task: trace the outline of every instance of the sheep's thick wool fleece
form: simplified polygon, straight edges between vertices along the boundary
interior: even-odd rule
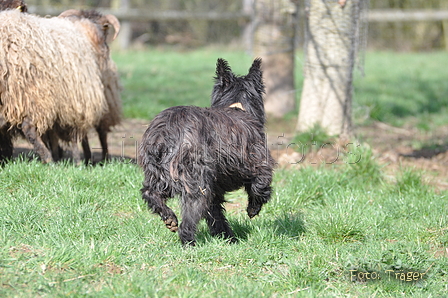
[[[29,117],[36,127],[38,134],[42,134],[57,123],[62,127],[71,127],[80,135],[84,135],[89,129],[97,125],[102,116],[108,112],[108,108],[101,79],[101,74],[92,44],[85,35],[71,21],[60,18],[44,18],[22,13],[16,10],[0,11],[0,112],[11,125],[20,125],[24,117]]]

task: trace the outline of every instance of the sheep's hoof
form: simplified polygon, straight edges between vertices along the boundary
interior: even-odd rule
[[[164,220],[164,222],[166,226],[170,231],[175,232],[178,230],[178,225],[177,220],[172,218],[167,218],[169,219]]]
[[[42,159],[42,163],[47,164],[53,163],[54,162],[52,158],[53,157],[47,157]]]

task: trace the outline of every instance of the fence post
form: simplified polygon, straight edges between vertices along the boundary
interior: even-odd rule
[[[119,48],[121,49],[125,49],[129,48],[131,42],[132,34],[132,30],[130,21],[121,21],[120,24],[120,32],[118,36],[118,40]],[[129,2],[131,1],[128,0],[116,0],[111,2],[112,9],[116,9],[125,12],[130,8]]]
[[[445,48],[448,52],[448,19],[447,21],[446,19],[442,21],[442,28],[444,41],[445,45]],[[445,1],[441,1],[441,8],[444,9],[448,8],[448,3]]]
[[[254,0],[243,0],[243,5],[242,9],[243,13],[248,14],[250,14],[251,17],[249,23],[247,23],[243,30],[242,39],[243,37],[243,42],[246,52],[248,52],[252,57],[253,53],[254,33],[254,32],[256,24],[255,23],[255,14],[254,4],[255,6]]]

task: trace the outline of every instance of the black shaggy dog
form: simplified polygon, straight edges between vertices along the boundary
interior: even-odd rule
[[[212,95],[210,109],[191,106],[179,106],[166,109],[153,119],[143,136],[139,149],[139,163],[144,170],[145,178],[141,192],[144,199],[153,212],[160,215],[167,228],[174,232],[178,230],[179,236],[183,244],[195,245],[195,234],[197,225],[201,218],[205,218],[212,235],[223,237],[231,242],[237,242],[224,214],[224,193],[239,189],[244,186],[248,196],[247,214],[251,218],[260,212],[262,205],[269,201],[271,193],[271,183],[274,162],[267,147],[264,130],[265,116],[263,101],[264,86],[262,80],[261,59],[254,60],[247,76],[235,76],[225,60],[218,58],[215,83]],[[178,220],[175,214],[166,204],[167,199],[177,195],[181,197],[182,223],[178,226]]]

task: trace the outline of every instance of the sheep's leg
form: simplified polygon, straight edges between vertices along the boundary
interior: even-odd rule
[[[100,126],[99,125],[96,129],[97,132],[99,137],[100,142],[102,149],[102,161],[106,161],[109,158],[108,153],[107,134],[108,133],[106,129],[104,129]]]
[[[164,222],[166,226],[170,231],[175,232],[178,230],[178,222],[177,218],[175,214],[166,204],[166,197],[162,196],[160,193],[152,191],[148,188],[144,187],[141,191],[142,191],[142,198],[147,202],[148,206],[154,213],[159,214],[161,218]]]
[[[59,143],[57,135],[54,131],[50,130],[51,131],[47,131],[43,136],[42,135],[43,141],[47,143],[47,147],[51,150],[52,157],[54,161],[58,161],[61,157],[62,159],[63,152],[62,148],[59,145]]]
[[[232,243],[237,242],[237,240],[234,236],[234,234],[224,214],[224,208],[222,204],[224,203],[224,195],[216,195],[211,205],[205,215],[205,218],[209,228],[212,236],[217,236],[225,238],[223,239],[228,239]]]
[[[183,245],[195,246],[195,235],[197,228],[197,226],[201,218],[206,214],[207,202],[208,201],[206,195],[199,194],[196,196],[187,193],[182,195],[182,221],[179,227],[179,236],[181,241]]]
[[[87,134],[82,140],[81,142],[83,150],[84,156],[84,160],[86,165],[90,163],[92,160],[92,156],[88,139]]]
[[[42,162],[47,163],[53,162],[53,160],[50,152],[42,140],[40,135],[38,135],[35,126],[31,124],[30,118],[26,117],[25,117],[22,123],[22,132],[24,133],[25,137],[33,146],[34,150],[40,157],[42,161]]]
[[[9,134],[7,130],[7,128],[0,129],[0,162],[2,162],[13,157],[13,148],[12,137],[10,133]]]
[[[271,193],[271,189],[270,185],[272,180],[271,173],[266,172],[264,176],[255,177],[251,183],[245,185],[246,192],[248,193],[248,203],[247,212],[249,217],[252,218],[257,215],[260,211],[263,205],[269,201]]]
[[[71,141],[72,153],[72,157],[74,164],[79,165],[80,161],[80,153],[78,145],[78,138],[76,134],[72,137]]]

